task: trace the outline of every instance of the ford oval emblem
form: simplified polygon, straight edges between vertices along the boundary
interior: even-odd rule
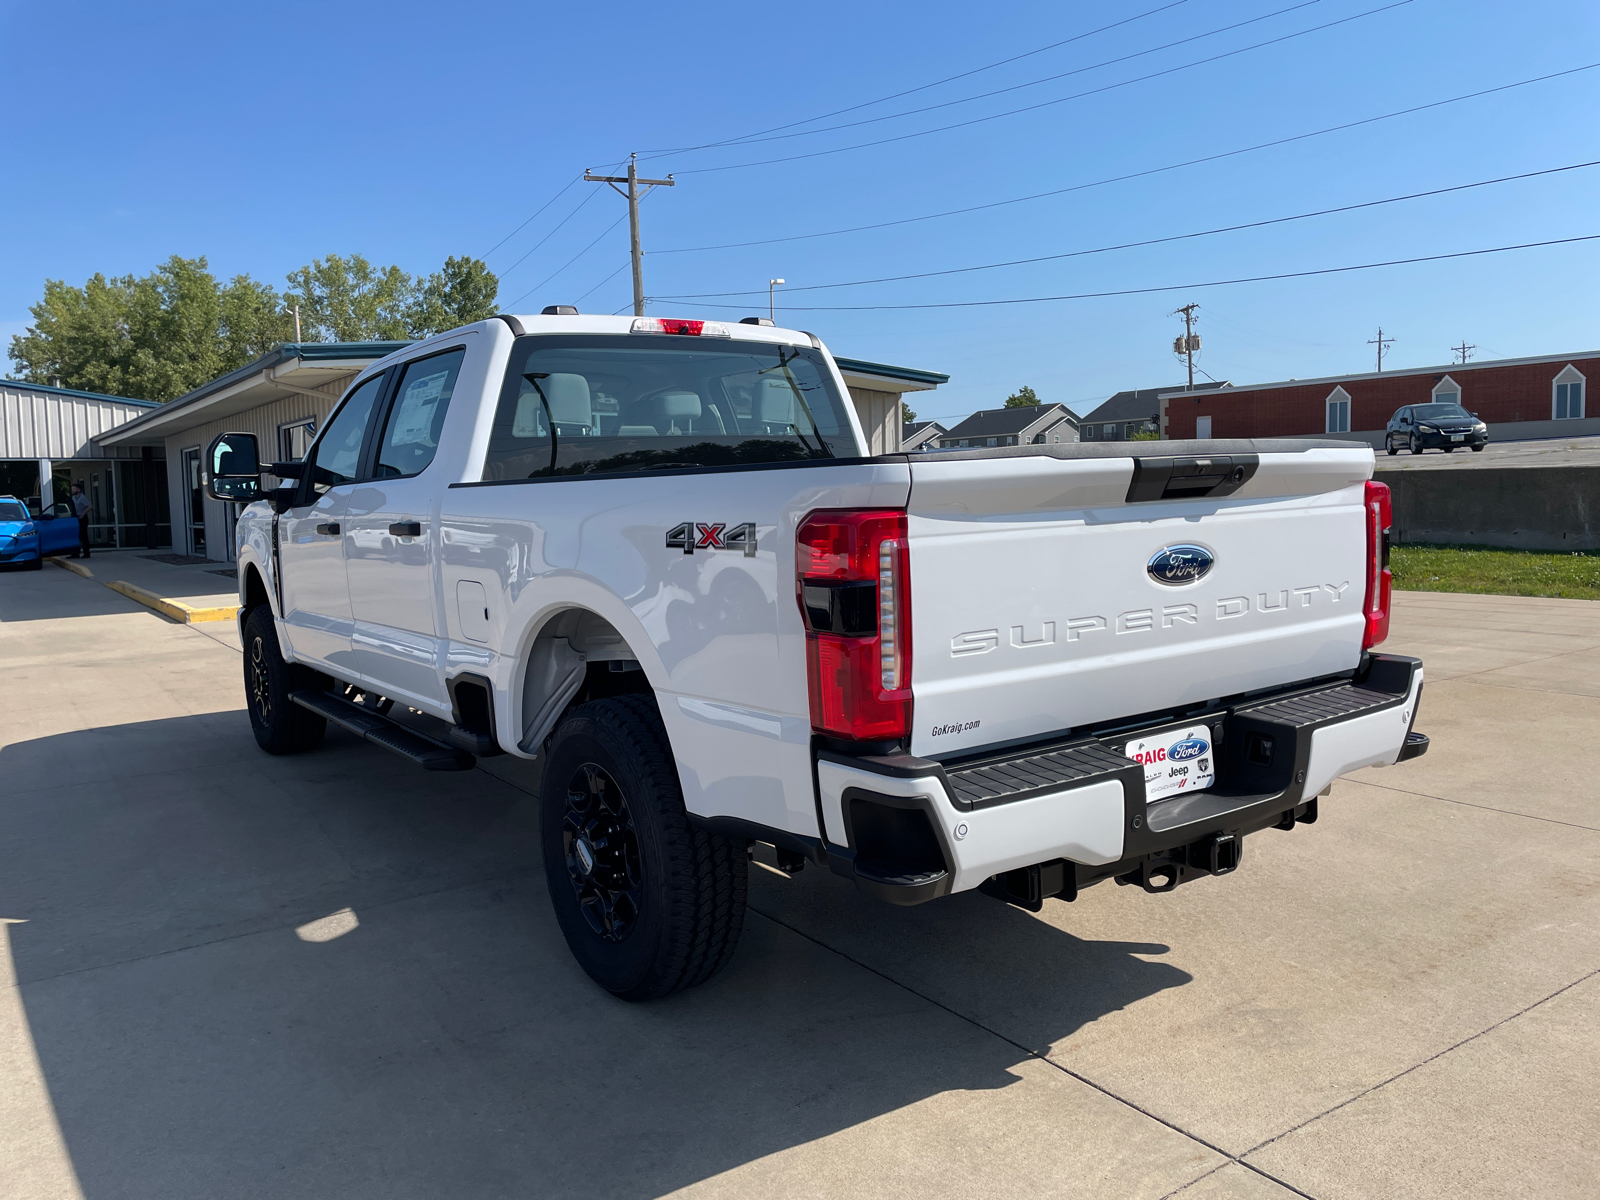
[[[1147,563],[1147,572],[1154,581],[1163,585],[1176,586],[1197,582],[1209,572],[1214,564],[1213,554],[1203,547],[1187,544],[1167,546],[1155,554]]]
[[[1188,738],[1173,744],[1168,750],[1167,756],[1169,760],[1181,762],[1201,755],[1207,752],[1209,745],[1203,738]]]

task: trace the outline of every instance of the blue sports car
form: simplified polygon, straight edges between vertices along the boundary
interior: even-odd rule
[[[49,513],[38,517],[33,516],[23,502],[15,497],[0,496],[0,565],[18,564],[30,569],[39,569],[45,556],[74,552],[79,548],[78,524],[68,503],[54,504]]]

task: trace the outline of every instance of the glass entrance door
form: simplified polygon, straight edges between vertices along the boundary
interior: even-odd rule
[[[190,554],[199,557],[206,557],[206,540],[204,494],[201,483],[201,451],[198,447],[182,451],[182,470],[187,493],[187,506],[188,550]]]

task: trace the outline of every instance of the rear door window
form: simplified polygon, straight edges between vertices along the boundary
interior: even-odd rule
[[[457,348],[403,365],[388,413],[373,472],[377,479],[398,478],[419,474],[434,458],[448,407],[465,355],[465,348]]]
[[[857,452],[841,398],[821,354],[809,348],[738,340],[693,339],[670,335],[544,336],[520,338],[513,350],[491,435],[484,473],[486,481],[854,457]]]

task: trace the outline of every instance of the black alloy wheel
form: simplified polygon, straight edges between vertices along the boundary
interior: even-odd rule
[[[546,882],[557,921],[574,958],[595,983],[624,1000],[654,1000],[707,981],[730,961],[742,929],[747,890],[747,849],[745,841],[715,836],[693,826],[687,814],[670,744],[653,695],[631,694],[593,701],[570,709],[545,743],[541,808],[541,843]]]
[[[567,787],[567,804],[561,835],[567,871],[580,912],[592,931],[607,942],[620,942],[633,931],[644,903],[643,872],[638,839],[626,798],[611,776],[596,763],[583,763],[572,775]]]
[[[253,732],[260,748],[276,755],[299,753],[316,747],[325,736],[326,719],[291,702],[290,693],[298,689],[325,687],[325,678],[306,668],[286,661],[282,656],[270,607],[260,604],[249,611],[243,627],[244,651],[243,671],[247,706]]]

